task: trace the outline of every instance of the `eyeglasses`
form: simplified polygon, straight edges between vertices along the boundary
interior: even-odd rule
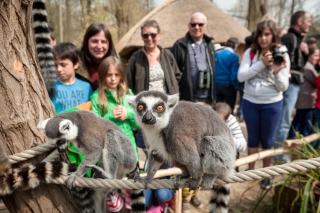
[[[204,25],[204,23],[190,23],[191,27],[196,27],[197,24],[199,27],[203,27]]]
[[[152,39],[157,38],[155,37],[159,34],[155,33],[150,33],[152,34],[142,34],[142,36],[144,39],[148,39],[148,38],[150,35]]]

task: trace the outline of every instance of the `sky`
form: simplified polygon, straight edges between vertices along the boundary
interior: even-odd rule
[[[213,1],[216,5],[216,6],[227,14],[230,14],[231,11],[239,0],[213,0]],[[319,12],[320,8],[320,0],[301,0],[304,1],[304,10],[307,11],[312,14],[315,14],[318,9]],[[165,0],[156,0],[154,1],[157,5],[163,2]],[[239,23],[242,24],[244,23]]]

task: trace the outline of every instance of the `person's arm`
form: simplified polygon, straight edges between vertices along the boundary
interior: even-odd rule
[[[92,104],[92,111],[97,115],[101,117],[103,117],[102,113],[101,115],[101,110],[99,109],[98,100],[98,92],[95,92],[91,95],[90,100]]]
[[[175,59],[173,55],[172,56],[173,59],[172,64],[172,68],[174,72],[174,73],[177,83],[180,81],[181,77],[181,73]]]
[[[234,142],[236,146],[237,151],[245,151],[247,147],[247,144],[246,139],[245,139],[241,129],[238,122],[234,116],[233,115],[229,115],[229,116],[226,122],[227,122],[227,124],[232,133],[234,140]]]
[[[279,71],[279,73],[274,75],[275,86],[278,91],[282,91],[282,92],[286,91],[289,86],[289,82],[290,64],[290,60],[288,54],[286,53],[284,58],[286,63],[286,66]]]
[[[291,37],[295,35],[288,34],[284,36],[281,39],[281,43],[286,46],[288,51],[287,52],[289,56],[290,60],[290,61],[291,62],[286,64],[288,65],[290,69],[291,68],[293,63],[295,62],[291,61],[292,57],[294,54],[293,55],[294,47],[294,39],[295,38]]]
[[[238,71],[238,78],[239,82],[243,82],[250,79],[255,76],[255,75],[261,71],[266,68],[266,67],[262,61],[262,60],[256,62],[251,65],[250,53],[251,49],[252,48],[250,48],[246,50],[243,56],[241,64]],[[258,57],[257,55],[254,57]]]
[[[238,81],[237,77],[239,68],[239,56],[235,54],[232,59],[231,64],[232,64],[231,69],[231,82],[234,88],[236,88],[237,87],[239,82]]]
[[[131,56],[129,60],[128,65],[126,69],[126,75],[128,86],[130,89],[134,89],[135,85],[134,79],[135,81],[135,76],[134,76],[136,72],[135,69],[135,54]]]
[[[177,42],[173,45],[173,46],[171,50],[174,58],[178,67],[178,68],[180,71],[180,72],[183,70],[180,70],[181,66],[181,62],[182,64],[179,50],[179,46]]]

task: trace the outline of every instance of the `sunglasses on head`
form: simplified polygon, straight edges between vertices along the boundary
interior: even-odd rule
[[[142,34],[142,36],[144,39],[148,39],[148,38],[150,35],[152,39],[156,38],[157,34],[158,33],[152,33],[150,34]]]
[[[196,27],[197,24],[199,27],[203,27],[204,25],[204,23],[190,23],[191,27]]]

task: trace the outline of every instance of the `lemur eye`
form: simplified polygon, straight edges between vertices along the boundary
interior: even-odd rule
[[[139,104],[137,108],[140,112],[141,111],[144,109],[144,106],[140,104],[140,106]]]
[[[160,105],[158,107],[157,105],[157,110],[160,112],[164,110],[164,107]]]

